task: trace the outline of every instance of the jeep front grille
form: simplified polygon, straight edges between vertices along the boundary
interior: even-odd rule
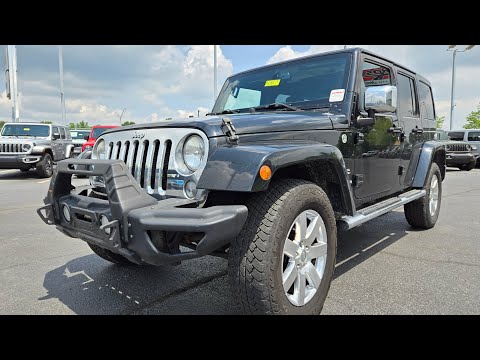
[[[446,150],[450,152],[467,152],[467,144],[448,144]]]
[[[24,143],[0,143],[0,153],[25,153],[28,151],[24,151],[23,148]]]
[[[111,160],[122,160],[128,167],[132,175],[143,189],[151,195],[158,195],[162,197],[184,197],[184,186],[187,181],[193,181],[197,183],[205,167],[209,149],[207,137],[201,130],[189,128],[156,128],[154,129],[120,130],[104,134],[97,139],[97,145],[100,139],[105,140],[105,158]],[[184,173],[178,169],[176,149],[192,134],[200,135],[205,143],[205,160],[198,170],[193,173]],[[198,198],[203,197],[208,192],[198,189]]]

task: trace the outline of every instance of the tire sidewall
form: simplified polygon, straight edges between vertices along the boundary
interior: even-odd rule
[[[51,177],[53,174],[53,165],[52,158],[50,154],[46,153],[42,158],[42,159],[39,163],[37,169],[42,177]],[[47,170],[46,166],[49,161],[50,163],[50,171],[47,172]]]
[[[329,202],[322,201],[322,190],[313,184],[305,184],[294,189],[284,202],[280,211],[280,217],[276,227],[271,235],[271,240],[274,244],[269,248],[275,250],[270,252],[270,261],[272,273],[273,288],[278,290],[272,293],[274,302],[279,305],[281,313],[290,314],[319,314],[322,308],[328,292],[333,274],[335,265],[336,251],[336,226],[333,211]],[[293,223],[297,216],[307,210],[314,210],[321,216],[327,231],[327,260],[321,284],[313,298],[304,306],[298,307],[292,304],[287,298],[283,289],[282,275],[283,269],[283,248],[289,231]],[[310,196],[313,191],[314,196]]]

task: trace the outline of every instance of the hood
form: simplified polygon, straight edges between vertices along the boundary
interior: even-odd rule
[[[170,128],[187,127],[200,129],[209,137],[225,136],[221,128],[222,118],[229,118],[235,127],[238,135],[246,134],[272,132],[279,132],[301,130],[318,130],[333,129],[332,121],[330,117],[320,112],[306,111],[301,112],[274,112],[235,114],[230,114],[215,116],[211,116],[204,118],[194,118],[167,120],[154,123],[133,125],[106,131],[104,134],[120,131],[159,128]]]
[[[48,139],[47,138],[37,137],[27,137],[29,136],[21,137],[1,136],[0,137],[0,141],[3,143],[17,143],[22,142],[20,143],[30,142],[34,142],[36,143],[48,141]]]

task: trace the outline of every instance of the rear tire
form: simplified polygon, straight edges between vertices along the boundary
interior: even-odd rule
[[[38,177],[43,178],[49,178],[52,176],[53,172],[53,163],[52,158],[50,154],[46,153],[47,154],[44,154],[41,160],[36,164],[36,168]]]
[[[88,244],[88,245],[94,253],[103,259],[112,263],[119,265],[129,266],[138,265],[130,261],[121,255],[114,253],[109,250],[105,249],[93,244],[89,243]]]
[[[283,179],[271,184],[267,191],[254,195],[247,202],[249,214],[242,231],[230,244],[229,255],[229,275],[234,296],[242,312],[248,314],[320,314],[332,280],[335,265],[337,232],[333,209],[327,196],[321,188],[310,182],[294,179]],[[318,234],[313,237],[308,234]]]
[[[433,228],[438,218],[441,206],[442,188],[442,183],[440,169],[436,163],[432,163],[430,171],[427,180],[425,189],[427,193],[424,197],[404,205],[404,210],[406,219],[411,226],[415,228],[426,229]]]

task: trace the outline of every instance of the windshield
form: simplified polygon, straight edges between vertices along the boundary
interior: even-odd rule
[[[1,136],[6,136],[29,137],[48,137],[50,133],[50,127],[47,125],[36,125],[14,124],[5,124],[2,130]]]
[[[97,128],[93,129],[93,134],[94,135],[90,136],[96,139],[104,132],[110,129],[108,128]]]
[[[84,136],[88,135],[90,134],[90,130],[70,130],[71,136],[73,140],[84,140]]]
[[[219,95],[212,112],[218,114],[230,109],[236,112],[248,111],[252,108],[276,103],[291,105],[301,109],[310,109],[330,106],[330,101],[342,101],[348,78],[348,72],[351,54],[341,53],[342,54],[327,55],[293,61],[243,73],[227,79]],[[332,90],[339,90],[342,95],[340,100],[337,94],[335,99],[330,97]],[[274,107],[275,110],[282,110],[282,107]]]

